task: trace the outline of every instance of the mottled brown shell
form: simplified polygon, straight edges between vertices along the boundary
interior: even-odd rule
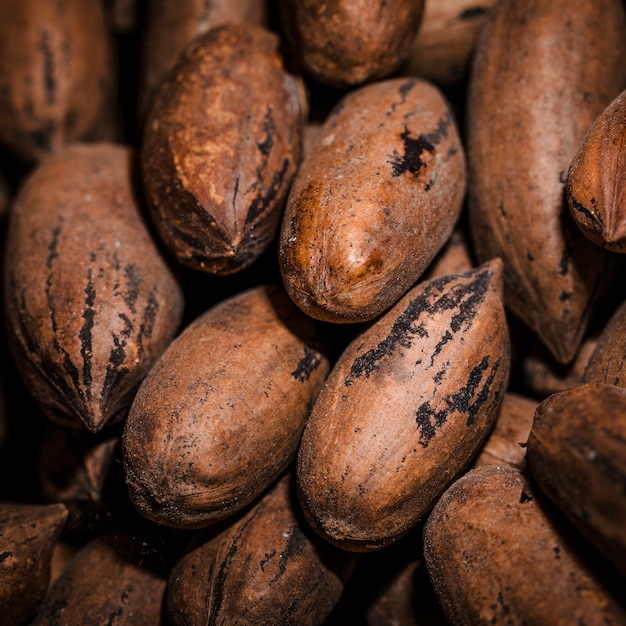
[[[307,417],[329,369],[329,363],[314,343],[315,327],[279,287],[261,286],[239,294],[215,306],[190,324],[163,355],[138,390],[126,423],[123,438],[124,467],[131,498],[139,511],[151,520],[176,527],[198,528],[226,518],[244,508],[272,484],[294,458]]]
[[[228,274],[239,271],[254,262],[276,235],[285,198],[301,157],[302,130],[305,105],[301,83],[285,70],[278,52],[279,41],[276,35],[258,26],[246,24],[226,24],[198,37],[185,47],[176,64],[155,94],[145,127],[142,150],[143,178],[154,224],[167,247],[181,263],[209,273]]]
[[[621,0],[552,1],[504,0],[495,6],[476,49],[467,99],[467,114],[470,216],[478,261],[501,256],[505,270],[505,304],[541,339],[559,362],[566,363],[572,359],[589,322],[589,315],[608,273],[609,256],[585,239],[573,222],[563,192],[570,164],[578,145],[595,119],[626,84],[626,20]]]
[[[498,407],[509,379],[509,341],[501,294],[501,262],[495,260],[465,274],[446,276],[418,285],[367,330],[356,337],[339,358],[315,404],[304,432],[298,454],[297,477],[300,500],[309,523],[328,541],[351,551],[371,551],[391,544],[419,522],[447,486],[460,474],[480,447],[496,420]]]
[[[34,626],[49,626],[53,624],[80,624],[84,626],[101,626],[105,624],[137,624],[154,625],[161,624],[161,614],[166,585],[167,572],[154,544],[138,533],[123,530],[111,532],[92,539],[75,554],[51,587],[35,618],[30,624]]]
[[[490,465],[473,469],[453,484],[442,496],[428,517],[424,530],[424,558],[439,600],[451,624],[462,626],[497,624],[550,624],[556,626],[622,624],[626,621],[626,610],[601,582],[596,569],[590,569],[588,562],[582,558],[572,537],[562,533],[563,529],[546,511],[523,474],[514,468]]]
[[[413,40],[420,24],[425,4],[424,0],[328,0],[322,3],[315,0],[282,0],[279,4],[285,36],[291,40],[294,54],[298,57],[306,71],[321,82],[343,88],[388,76],[407,58]]]
[[[125,416],[136,388],[177,331],[182,313],[182,292],[153,241],[142,216],[133,185],[135,154],[130,148],[108,144],[74,145],[44,160],[23,185],[11,209],[7,239],[4,294],[11,346],[26,386],[49,418],[60,423],[97,431],[114,420]]]
[[[197,536],[193,546],[179,561],[173,569],[168,583],[167,610],[173,626],[204,623],[215,624],[296,624],[300,626],[321,625],[341,596],[352,558],[326,545],[308,529],[302,520],[291,490],[291,475],[286,475],[245,515],[216,536]]]
[[[289,295],[308,315],[325,321],[348,322],[370,320],[388,309],[413,285],[451,234],[460,212],[465,189],[465,164],[463,150],[452,113],[440,90],[425,81],[406,78],[383,81],[354,90],[344,97],[325,121],[321,133],[298,171],[288,198],[280,236],[279,249],[282,276]]]
[[[542,489],[568,517],[605,555],[626,576],[626,460],[626,390],[616,386],[591,383],[576,386],[546,399],[538,406],[528,442],[528,463],[533,475]]]
[[[178,56],[189,42],[210,29],[228,22],[246,22],[263,25],[267,20],[267,0],[187,0],[152,0],[146,4],[145,16],[142,26],[143,38],[140,79],[140,113],[145,114],[152,93],[175,64]]]
[[[3,0],[0,4],[0,39],[2,46],[0,53],[0,142],[24,160],[35,161],[52,152],[56,152],[69,142],[89,138],[111,101],[114,78],[112,62],[112,48],[107,30],[102,3],[97,1],[69,0],[54,2],[47,0]]]
[[[467,78],[470,62],[480,30],[485,23],[492,8],[496,4],[496,0],[437,0],[426,2],[422,21],[417,34],[413,42],[407,63],[402,68],[402,74],[422,77],[442,85],[458,84]]]
[[[504,395],[499,410],[497,420],[493,429],[483,446],[472,466],[491,465],[510,466],[523,471],[526,467],[526,443],[532,427],[535,411],[539,403],[532,399],[513,392],[507,391]]]
[[[51,577],[51,566],[53,550],[67,520],[68,512],[65,506],[61,504],[42,505],[13,502],[0,502],[0,614],[4,624],[22,624],[29,623],[47,592]]]
[[[569,169],[566,190],[568,202],[572,216],[583,233],[594,243],[613,252],[626,253],[626,91],[622,91],[598,117],[585,136],[575,154]]]

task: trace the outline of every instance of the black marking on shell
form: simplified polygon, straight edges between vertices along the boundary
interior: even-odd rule
[[[319,352],[309,346],[304,346],[304,355],[298,363],[294,371],[290,372],[292,377],[301,382],[309,380],[311,374],[318,368],[322,361],[322,358]]]

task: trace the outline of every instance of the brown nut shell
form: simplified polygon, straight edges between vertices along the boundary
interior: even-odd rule
[[[169,579],[167,601],[168,613],[173,626],[204,623],[219,624],[295,624],[302,626],[321,625],[342,595],[346,573],[353,558],[325,544],[304,525],[290,486],[292,477],[288,475],[282,479],[246,514],[217,535],[206,537],[202,534],[195,539],[193,547],[175,565]]]
[[[298,455],[297,478],[300,500],[308,521],[325,539],[349,551],[370,551],[391,544],[417,524],[448,485],[460,474],[480,447],[496,420],[498,407],[508,380],[510,354],[508,333],[501,296],[501,262],[496,259],[468,273],[443,277],[418,285],[346,348],[334,367],[315,404],[304,432]]]
[[[285,70],[278,52],[279,39],[275,34],[258,26],[232,23],[215,28],[198,37],[185,47],[176,64],[156,92],[145,126],[142,150],[143,178],[154,224],[167,247],[181,263],[198,270],[221,275],[240,271],[255,261],[276,235],[283,206],[291,181],[301,159],[302,129],[306,106],[300,81]]]
[[[3,0],[0,4],[0,39],[2,46],[0,57],[0,141],[21,159],[33,162],[73,141],[88,139],[110,104],[114,78],[112,63],[112,47],[107,30],[102,3],[79,0],[66,0],[62,2],[51,2],[47,0]]]
[[[590,569],[540,505],[529,483],[521,472],[512,468],[489,465],[473,469],[453,484],[441,497],[429,516],[424,529],[424,558],[439,600],[450,623],[461,626],[497,624],[548,624],[559,626],[584,623],[590,626],[626,623],[626,610],[597,578],[595,569]]]
[[[90,540],[72,558],[55,581],[31,624],[33,626],[49,626],[53,624],[80,624],[84,626],[99,626],[106,624],[133,625],[137,624],[156,625],[161,624],[161,613],[166,584],[166,571],[153,544],[139,533],[122,530],[113,531]]]
[[[181,528],[199,528],[224,519],[244,508],[273,483],[293,459],[311,406],[329,370],[329,362],[315,347],[313,322],[301,313],[279,286],[259,286],[223,301],[192,322],[170,346],[142,384],[131,407],[123,435],[123,454],[125,471],[131,498],[139,511],[153,521]]]
[[[618,95],[597,118],[584,137],[575,154],[569,169],[566,190],[569,208],[576,223],[585,236],[598,245],[614,252],[626,253],[626,90]]]
[[[463,150],[452,113],[440,90],[420,79],[402,78],[378,82],[355,90],[346,95],[324,122],[321,133],[298,172],[288,198],[280,236],[279,253],[283,280],[290,296],[306,313],[317,319],[335,322],[352,322],[370,320],[388,309],[413,285],[451,234],[460,213],[465,189],[465,163]]]
[[[474,58],[467,102],[469,185],[469,213],[478,260],[501,256],[505,269],[505,304],[538,336],[560,363],[568,363],[574,356],[589,321],[590,313],[607,277],[611,256],[589,242],[575,225],[565,202],[564,187],[570,164],[578,145],[595,119],[626,84],[626,17],[620,0],[532,2],[524,0],[506,0],[495,5],[486,27],[482,30]]]
[[[0,613],[4,624],[25,624],[36,612],[47,591],[51,577],[51,569],[53,550],[67,520],[68,512],[65,506],[57,503],[48,505],[1,502],[0,507]]]
[[[60,423],[95,431],[125,416],[137,386],[177,331],[182,313],[182,291],[157,248],[145,224],[132,183],[135,153],[129,148],[110,144],[76,144],[43,160],[21,188],[12,207],[8,229],[5,271],[5,301],[11,346],[26,386],[49,418]]]
[[[622,573],[626,575],[626,464],[626,389],[610,385],[588,383],[576,386],[546,399],[538,406],[528,442],[528,461],[530,469],[541,488],[567,516],[577,528],[587,536]]]
[[[407,57],[421,21],[425,0],[328,0],[322,4],[314,0],[282,0],[279,4],[285,36],[292,42],[294,54],[298,56],[305,70],[315,78],[323,83],[343,88],[386,77],[392,73]]]

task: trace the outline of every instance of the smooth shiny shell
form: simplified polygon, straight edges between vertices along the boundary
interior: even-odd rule
[[[368,551],[381,548],[397,540],[420,521],[446,487],[457,477],[476,453],[496,420],[498,407],[509,378],[509,338],[501,297],[501,262],[495,260],[465,274],[450,275],[418,285],[366,331],[357,336],[340,356],[315,404],[304,432],[298,455],[297,478],[300,500],[310,525],[327,540],[347,550]]]
[[[125,416],[137,387],[178,330],[183,308],[182,291],[153,240],[145,223],[134,187],[135,153],[131,148],[110,144],[76,144],[42,161],[21,188],[12,207],[8,229],[4,296],[11,346],[24,381],[47,416],[60,423],[96,431]]]
[[[438,88],[420,79],[395,79],[375,83],[350,92],[335,108],[324,123],[321,132],[299,170],[289,195],[281,229],[279,253],[283,281],[290,296],[306,313],[320,320],[336,322],[353,322],[373,319],[394,304],[416,281],[451,234],[460,212],[465,189],[465,164],[463,151],[452,112]]]
[[[246,507],[276,480],[293,459],[309,412],[329,369],[328,360],[315,348],[315,325],[300,312],[279,287],[261,286],[239,294],[213,307],[194,321],[179,335],[152,370],[138,391],[126,422],[123,438],[124,467],[131,498],[140,513],[154,521],[175,527],[199,528],[224,519]]]

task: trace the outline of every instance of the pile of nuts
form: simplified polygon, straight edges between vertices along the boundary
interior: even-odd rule
[[[626,624],[626,295],[619,279],[626,245],[626,13],[622,0],[442,0],[276,0],[62,0],[4,0],[0,5],[0,219],[3,318],[0,399],[0,612],[3,624],[270,624],[275,625]]]

